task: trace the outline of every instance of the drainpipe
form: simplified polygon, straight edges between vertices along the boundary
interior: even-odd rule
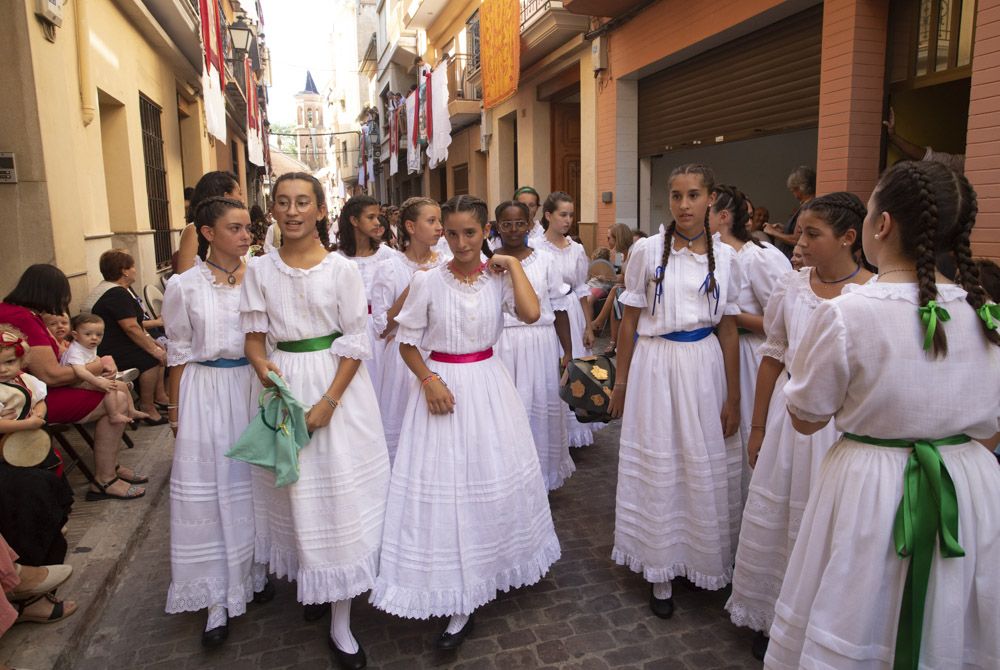
[[[81,103],[81,113],[84,126],[89,126],[95,118],[97,108],[96,104],[90,64],[90,28],[88,10],[88,0],[76,0],[75,4],[78,74]]]

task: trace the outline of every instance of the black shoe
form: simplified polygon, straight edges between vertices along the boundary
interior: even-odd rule
[[[766,655],[769,642],[769,637],[762,632],[758,632],[756,635],[752,644],[752,655],[758,660],[763,661]]]
[[[435,645],[438,650],[443,651],[449,651],[456,650],[463,643],[465,639],[472,631],[474,627],[474,617],[470,616],[468,620],[461,630],[456,633],[443,632],[436,641]]]
[[[651,585],[651,589],[649,605],[654,615],[662,619],[668,619],[672,617],[674,610],[674,605],[672,597],[665,599],[658,599],[655,596]]]
[[[261,591],[254,593],[253,600],[254,603],[261,604],[267,603],[274,599],[276,592],[274,585],[267,577],[265,583]]]
[[[201,642],[203,647],[208,648],[215,648],[220,646],[225,642],[228,637],[228,621],[226,624],[203,632]]]
[[[330,610],[330,605],[327,603],[321,603],[319,604],[308,604],[303,606],[303,616],[306,621],[311,622],[317,621],[323,618]]]
[[[338,648],[332,638],[328,636],[328,644],[332,652],[335,659],[341,668],[348,670],[360,670],[366,667],[367,663],[365,652],[358,642],[358,651],[352,654],[348,654]]]

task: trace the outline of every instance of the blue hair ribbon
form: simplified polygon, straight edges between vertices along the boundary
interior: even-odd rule
[[[708,301],[710,312],[712,308],[711,304],[713,297],[715,301],[715,308],[714,312],[717,313],[720,299],[720,289],[717,281],[714,281],[714,272],[710,271],[709,272],[699,290],[699,292],[706,295]],[[712,286],[714,282],[714,287]]]
[[[662,303],[663,287],[662,283],[664,272],[664,266],[662,264],[656,268],[654,272],[655,290],[651,314],[655,316],[655,311],[657,302]]]

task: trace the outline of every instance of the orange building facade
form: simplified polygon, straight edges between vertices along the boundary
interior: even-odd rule
[[[776,221],[784,221],[797,205],[784,187],[786,175],[799,164],[816,167],[818,194],[845,189],[867,199],[882,169],[902,157],[888,142],[882,122],[894,108],[897,133],[918,145],[967,156],[964,170],[981,197],[974,241],[976,254],[1000,259],[1000,0],[784,0],[721,0],[693,3],[688,0],[569,0],[563,4],[571,12],[602,17],[600,28],[589,32],[597,87],[596,218],[602,231],[618,221],[653,232],[670,218],[666,200],[666,176],[674,165],[698,160],[714,167],[721,182],[739,186]]]

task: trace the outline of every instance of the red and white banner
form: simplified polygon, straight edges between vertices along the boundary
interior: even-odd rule
[[[225,86],[221,31],[221,25],[218,6],[215,0],[198,0],[201,18],[201,34],[204,57],[204,67],[201,79],[205,110],[207,131],[212,135],[224,142],[226,141],[226,127],[225,104],[223,90]]]
[[[262,125],[260,117],[260,110],[257,92],[257,84],[250,57],[247,54],[244,58],[244,73],[246,85],[247,111],[247,143],[248,159],[250,163],[261,167],[265,165]]]

